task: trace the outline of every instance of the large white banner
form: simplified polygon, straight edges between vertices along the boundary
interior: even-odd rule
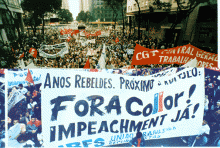
[[[143,133],[145,140],[194,135],[198,134],[202,126],[204,106],[204,69],[188,68],[169,77],[161,79],[150,76],[144,77],[137,77],[118,75],[114,75],[98,73],[92,73],[69,70],[62,71],[54,69],[48,70],[43,79],[42,102],[42,114],[44,142],[44,147],[98,147],[123,143],[127,143],[135,136],[137,131],[141,131]]]
[[[59,56],[61,57],[65,57],[63,56],[69,52],[68,48],[69,50],[69,46],[67,42],[64,42],[64,43],[52,45],[42,45],[39,51],[39,55],[43,57],[50,58],[55,58]],[[62,50],[57,53],[55,54],[49,54],[44,51],[47,50],[53,50],[55,49],[60,49]]]

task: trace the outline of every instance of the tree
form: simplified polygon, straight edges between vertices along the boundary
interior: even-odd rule
[[[120,2],[124,0],[104,0],[104,2],[106,6],[111,8],[113,12],[113,19],[115,23],[114,26],[114,30],[115,28],[115,27],[117,19],[118,13],[117,13],[120,8],[120,4],[118,3],[122,3]]]
[[[170,29],[171,31],[172,36],[171,37],[166,39],[167,44],[168,43],[171,43],[173,41],[174,37],[174,32],[176,25],[182,21],[183,19],[187,18],[190,14],[198,5],[202,3],[209,2],[209,0],[188,0],[187,2],[184,0],[175,0],[177,4],[178,7],[176,12],[176,16],[175,20]],[[153,5],[155,8],[153,9],[162,9],[166,11],[170,11],[172,6],[172,4],[168,2],[162,2],[159,0],[154,0]]]
[[[43,23],[42,30],[44,35],[44,16],[46,12],[55,12],[55,11],[60,9],[61,8],[62,0],[55,0],[51,1],[41,0],[23,0],[21,4],[23,10],[29,11],[28,12],[33,16],[30,18],[34,20],[34,30],[33,28],[34,34],[36,34],[36,30],[38,17],[40,17],[42,19]]]
[[[73,20],[72,13],[67,9],[62,9],[58,11],[58,16],[64,20],[65,20],[66,23],[74,21]]]
[[[77,15],[76,19],[78,22],[83,21],[81,22],[86,22],[86,15],[84,11],[82,10],[79,14],[78,12],[78,17]]]

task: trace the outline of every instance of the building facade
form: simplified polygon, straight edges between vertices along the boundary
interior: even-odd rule
[[[109,7],[105,5],[104,1],[100,0],[92,0],[92,13],[96,21],[99,20],[102,22],[112,22],[114,21],[113,14],[113,13],[116,14],[116,13],[118,14],[117,17],[117,21],[122,20],[122,14],[120,9],[115,12]]]
[[[24,31],[24,26],[22,17],[23,9],[22,11],[20,0],[6,0],[0,0],[0,39],[1,43],[6,43],[6,42],[10,43],[12,41],[17,39],[18,35],[18,33],[16,27],[18,27],[21,33],[22,32]],[[9,8],[9,11],[7,9],[7,7]],[[12,13],[13,18],[11,16]],[[10,10],[11,12],[11,15],[10,12],[9,13]],[[4,3],[4,1],[6,2]]]
[[[69,11],[69,0],[62,0],[62,4],[61,9],[68,9]]]
[[[140,25],[141,33],[150,38],[157,40],[158,43],[162,43],[167,42],[176,46],[187,44],[189,43],[200,48],[210,48],[210,52],[216,52],[217,50],[217,33],[217,0],[211,0],[208,2],[201,3],[195,7],[192,11],[188,12],[188,9],[181,9],[185,12],[177,15],[177,10],[178,6],[176,0],[160,0],[160,2],[166,2],[167,5],[162,7],[162,8],[157,5],[155,5],[154,0],[139,0],[140,7],[141,11],[140,17],[141,19]],[[138,26],[138,8],[137,3],[133,0],[127,0],[127,15],[131,32],[137,32]],[[211,15],[206,16],[202,13],[206,13],[206,9]],[[188,1],[186,0],[182,6],[186,6]]]
[[[87,12],[87,11],[91,12],[92,10],[92,0],[79,0],[79,8],[80,6],[79,11],[81,12],[82,11]]]

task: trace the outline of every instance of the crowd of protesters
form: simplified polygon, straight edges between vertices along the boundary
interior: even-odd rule
[[[121,68],[128,65],[131,65],[133,54],[128,54],[127,49],[134,49],[137,43],[145,47],[152,49],[162,49],[166,48],[173,47],[173,44],[163,44],[156,39],[143,35],[141,40],[139,42],[136,34],[132,34],[127,31],[124,35],[121,30],[108,30],[105,28],[89,28],[84,31],[91,33],[99,30],[103,33],[104,32],[109,32],[109,36],[103,37],[95,36],[91,36],[85,39],[96,39],[96,44],[89,43],[84,46],[79,42],[77,42],[76,36],[72,36],[69,42],[69,52],[63,57],[58,57],[54,59],[50,58],[42,57],[39,54],[39,50],[42,44],[47,45],[53,45],[57,44],[68,41],[60,38],[60,30],[64,28],[53,28],[46,30],[44,34],[37,32],[36,34],[30,33],[22,34],[22,38],[20,42],[16,41],[11,43],[7,43],[1,47],[4,51],[4,53],[9,55],[3,55],[0,60],[4,62],[1,65],[1,67],[6,68],[12,68],[19,67],[19,63],[18,60],[23,59],[26,66],[33,61],[35,66],[39,67],[58,68],[83,68],[86,63],[88,58],[90,58],[90,68],[93,69],[97,68],[97,65],[103,49],[103,42],[106,46],[106,57],[105,61],[106,65],[105,69]],[[149,67],[152,68],[156,68],[160,66],[165,67],[169,65],[165,64],[163,65],[156,64],[152,65],[140,65],[136,68],[145,68]],[[29,55],[29,50],[31,47],[37,49],[38,53],[37,57],[35,59],[30,53]],[[100,50],[94,55],[87,55],[89,47],[95,50],[100,47]],[[51,54],[55,54],[60,51],[56,50],[53,51],[45,51],[46,53]],[[116,44],[115,40],[118,38],[119,41]],[[173,67],[178,67],[179,65],[174,64]],[[23,52],[24,55],[21,59],[20,57]]]
[[[38,85],[33,85],[29,82],[27,87],[25,87],[21,84],[18,85],[18,87],[13,87],[9,92],[9,94],[8,99],[10,103],[12,98],[15,102],[8,112],[9,124],[8,123],[9,142],[9,146],[13,147],[18,146],[28,141],[29,140],[33,142],[35,147],[40,147],[42,143],[41,138],[42,127],[41,126],[41,93],[40,86]]]

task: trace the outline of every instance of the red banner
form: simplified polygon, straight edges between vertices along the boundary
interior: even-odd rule
[[[64,32],[61,28],[60,35],[64,35]]]
[[[101,35],[101,31],[100,30],[95,33],[97,35],[95,36]]]
[[[191,60],[192,59],[196,58],[197,60],[198,67],[204,67],[208,68],[217,67],[218,55],[216,54],[207,52],[200,49],[190,44],[182,46],[180,46],[172,48],[157,50],[146,48],[136,44],[136,45],[132,61],[131,65],[138,65],[157,64],[185,64]]]

